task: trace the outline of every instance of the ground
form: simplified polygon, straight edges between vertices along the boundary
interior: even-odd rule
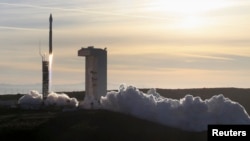
[[[112,112],[104,110],[81,110],[70,112],[53,111],[37,110],[33,111],[27,110],[14,110],[11,112],[1,112],[0,121],[0,139],[6,140],[10,140],[18,138],[20,140],[45,141],[65,141],[72,140],[76,141],[81,140],[106,141],[104,140],[125,141],[137,140],[150,141],[161,141],[172,140],[185,141],[189,140],[196,141],[201,141],[206,139],[206,132],[189,132],[170,127],[168,127],[120,113]]]

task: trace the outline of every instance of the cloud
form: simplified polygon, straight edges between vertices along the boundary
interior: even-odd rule
[[[31,76],[27,74],[27,69],[34,67],[38,67],[32,71],[40,68],[40,59],[38,55],[38,43],[40,39],[42,43],[42,50],[46,51],[48,43],[48,18],[50,11],[55,19],[53,23],[53,44],[55,52],[54,74],[60,73],[54,80],[64,81],[77,72],[76,77],[84,67],[82,67],[82,61],[73,61],[73,58],[77,58],[77,50],[83,46],[93,45],[96,47],[107,47],[109,56],[108,64],[114,73],[115,70],[117,74],[126,72],[121,70],[126,70],[130,75],[123,78],[134,76],[140,71],[149,72],[154,74],[159,73],[164,74],[166,70],[178,70],[182,71],[187,69],[214,70],[233,70],[248,69],[246,64],[250,53],[249,47],[250,43],[247,33],[246,22],[240,23],[230,22],[221,22],[223,29],[216,26],[205,28],[201,30],[190,32],[174,28],[172,25],[179,21],[174,15],[172,16],[167,13],[154,11],[155,5],[148,1],[110,1],[99,2],[88,0],[82,1],[60,1],[60,3],[48,1],[11,1],[0,2],[1,11],[0,16],[2,17],[0,26],[1,34],[0,38],[1,42],[1,53],[0,60],[5,63],[3,67],[5,72],[9,69],[15,68],[17,70],[7,74],[14,76],[21,74],[18,78],[21,80]],[[5,74],[0,74],[3,80],[11,80]],[[38,56],[38,59],[25,57],[25,56]],[[6,83],[17,83],[18,80],[14,81],[12,80]],[[75,80],[81,81],[81,78],[71,78]],[[110,77],[114,78],[117,77],[110,73]],[[36,76],[32,76],[34,78],[41,79]],[[21,68],[24,63],[25,69]],[[28,62],[31,64],[29,68]],[[224,26],[229,24],[231,26]],[[231,27],[232,24],[236,26]]]
[[[31,28],[18,27],[8,26],[0,26],[0,29],[4,29],[13,30],[21,30],[28,31],[26,30],[31,31],[29,30],[34,31],[43,31],[48,29]]]
[[[67,8],[66,9],[67,5],[63,5],[63,8],[55,5],[47,6],[35,4],[29,4],[11,3],[5,3],[1,2],[0,5],[3,5],[13,7],[22,7],[40,9],[47,9],[55,11],[62,11],[78,13],[85,14],[83,15],[89,14],[100,15],[115,16],[120,17],[120,16],[136,18],[147,19],[155,19],[162,20],[166,20],[169,18],[158,17],[146,15],[146,17],[143,13],[139,14],[135,14],[131,15],[132,14],[127,14],[124,12],[115,11],[112,7],[112,9],[103,9],[90,7],[86,8],[87,7],[83,8],[76,7],[76,5],[72,8]],[[102,5],[105,5],[103,2]],[[96,4],[95,7],[97,7]],[[104,6],[107,7],[107,6],[108,5]],[[128,6],[127,8],[129,8]],[[119,9],[118,7],[117,9]],[[83,5],[84,7],[84,4]]]

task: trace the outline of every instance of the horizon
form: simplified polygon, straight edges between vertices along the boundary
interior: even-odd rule
[[[18,94],[26,94],[30,93],[30,91],[34,90],[40,92],[38,93],[42,93],[42,84],[37,83],[35,84],[2,84],[4,83],[0,84],[0,95],[13,94],[13,95]],[[81,92],[81,91],[85,92],[85,84],[83,83],[79,83],[77,84],[61,84],[53,86],[53,90],[50,92],[63,92],[67,94],[67,92]],[[177,88],[171,87],[172,88],[164,87],[138,87],[134,86],[141,91],[141,90],[150,89],[163,90],[186,90],[205,89],[246,89],[250,89],[250,88],[246,87],[245,88],[243,87],[196,87],[190,88],[192,87],[183,88],[185,87],[181,88],[175,87]],[[114,84],[114,86],[108,89],[107,88],[107,92],[113,91],[117,91],[119,90],[119,86],[115,86]],[[123,84],[129,86],[131,85],[127,84]]]
[[[250,2],[243,0],[236,1],[232,0],[221,0],[214,2],[206,0],[191,0],[187,1],[183,0],[171,1],[168,0],[126,1],[121,0],[104,2],[85,0],[80,2],[75,0],[70,1],[63,0],[59,2],[43,1],[11,1],[3,0],[0,4],[2,21],[0,23],[0,29],[1,33],[0,38],[1,51],[0,60],[0,84],[5,84],[18,85],[25,84],[29,85],[36,84],[40,84],[42,80],[41,62],[41,58],[39,54],[39,42],[41,42],[41,48],[42,52],[48,53],[49,43],[49,18],[50,12],[53,16],[53,46],[52,91],[54,86],[72,84],[83,84],[83,90],[85,77],[84,58],[78,57],[77,52],[81,47],[85,47],[93,45],[96,48],[107,48],[108,58],[108,89],[118,89],[119,85],[124,83],[130,85],[140,88],[206,88],[223,87],[250,88],[250,67],[249,63],[250,59],[250,31],[249,24]]]

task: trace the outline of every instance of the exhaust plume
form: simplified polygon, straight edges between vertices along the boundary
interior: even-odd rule
[[[89,96],[85,98],[83,102],[79,103],[76,98],[71,98],[65,94],[59,94],[51,92],[45,101],[42,100],[42,94],[40,94],[36,91],[30,91],[30,93],[23,96],[18,100],[18,104],[19,104],[21,108],[30,109],[38,109],[42,107],[42,103],[44,103],[44,106],[56,106],[70,108],[75,108],[77,107],[87,109],[104,109],[127,114],[132,115],[144,119],[155,122],[165,125],[189,131],[203,131],[207,130],[207,124],[250,124],[250,118],[244,107],[237,102],[233,101],[228,98],[224,97],[224,94],[215,95],[208,99],[203,100],[199,97],[195,97],[189,94],[184,97],[180,99],[174,99],[162,97],[155,89],[151,89],[146,93],[141,92],[140,90],[133,86],[127,86],[123,84],[120,87],[118,91],[112,91],[101,97],[100,101],[96,101],[94,97]]]
[[[178,100],[176,99],[166,98],[157,93],[155,89],[149,90],[147,94],[140,91],[135,87],[131,86],[121,85],[118,92],[112,91],[113,92],[108,92],[106,96],[101,97],[101,104],[104,109],[120,112],[128,114],[133,115],[140,118],[145,119],[185,130],[194,131],[202,131],[207,130],[207,124],[250,124],[250,118],[243,106],[236,102],[232,101],[221,94],[220,95],[216,95],[208,99],[203,100],[199,97],[195,97],[191,95],[186,95],[185,97]]]
[[[38,91],[32,90],[30,93],[23,96],[18,100],[18,104],[19,104],[21,108],[28,109],[40,109],[43,105],[44,103],[44,106],[55,106],[69,108],[74,108],[78,107],[78,103],[79,103],[76,98],[71,98],[67,95],[65,94],[59,94],[52,92],[47,96],[46,100],[43,101],[42,94],[41,95]]]

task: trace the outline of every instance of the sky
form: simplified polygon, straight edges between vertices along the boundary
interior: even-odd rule
[[[94,46],[97,48],[107,48],[108,54],[108,89],[116,88],[123,83],[135,86],[141,88],[190,88],[213,87],[233,87],[250,88],[250,25],[250,2],[247,0],[219,0],[215,1],[207,0],[139,0],[135,1],[131,0],[107,0],[103,1],[97,0],[56,0],[52,1],[46,0],[41,1],[25,0],[0,0],[0,77],[0,84],[20,84],[24,85],[37,84],[41,84],[42,77],[41,64],[41,58],[39,54],[39,45],[43,53],[48,53],[49,31],[49,16],[51,12],[53,16],[53,50],[52,85],[73,85],[84,84],[84,72],[85,58],[77,56],[77,52],[81,47]]]

